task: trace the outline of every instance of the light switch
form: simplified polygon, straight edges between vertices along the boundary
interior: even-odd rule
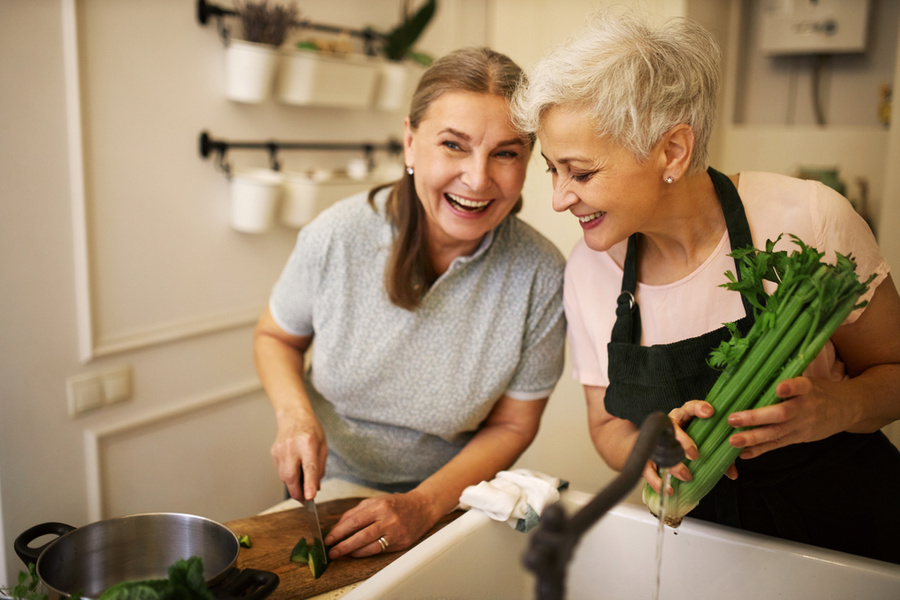
[[[131,376],[131,368],[127,366],[104,371],[101,378],[102,379],[104,400],[106,404],[111,404],[124,401],[130,398],[132,393]]]
[[[99,408],[105,405],[129,400],[133,395],[132,368],[126,365],[73,376],[67,379],[68,405],[68,415],[73,418],[85,412]]]
[[[73,417],[84,412],[98,408],[102,406],[104,402],[104,392],[100,379],[94,374],[72,376],[67,380],[68,402],[69,415]]]

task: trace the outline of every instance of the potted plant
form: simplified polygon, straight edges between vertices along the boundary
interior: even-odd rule
[[[372,103],[379,73],[379,61],[373,57],[351,53],[350,42],[342,37],[334,41],[321,40],[301,41],[293,48],[284,49],[278,77],[278,100],[289,104],[325,106],[347,108],[368,108]]]
[[[406,0],[403,7],[402,20],[394,29],[382,37],[381,51],[388,60],[382,67],[376,101],[376,105],[383,110],[396,110],[403,107],[409,97],[418,78],[414,76],[409,61],[426,66],[432,63],[431,57],[426,54],[414,51],[412,48],[432,19],[437,9],[437,0],[427,0],[414,13],[410,9],[410,0]]]
[[[237,0],[235,8],[239,15],[242,27],[242,39],[231,39],[227,41],[226,56],[226,98],[242,102],[260,102],[270,95],[278,64],[279,48],[284,42],[289,31],[295,26],[298,10],[295,4],[285,5],[274,3],[270,5],[269,0]]]

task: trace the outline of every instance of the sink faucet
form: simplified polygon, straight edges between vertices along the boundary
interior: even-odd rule
[[[592,500],[569,518],[559,502],[548,506],[543,512],[540,526],[532,535],[529,547],[523,558],[524,565],[537,576],[536,591],[536,600],[562,600],[564,593],[566,569],[575,547],[582,535],[630,492],[638,484],[647,461],[652,459],[660,467],[665,468],[675,466],[684,459],[683,450],[675,437],[673,424],[664,412],[654,412],[647,417],[641,426],[637,440],[620,474]]]

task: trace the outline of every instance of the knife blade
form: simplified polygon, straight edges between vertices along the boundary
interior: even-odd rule
[[[316,504],[314,500],[310,499],[305,499],[302,503],[308,524],[314,537],[313,543],[319,550],[326,566],[328,562],[328,558],[320,523],[318,516]],[[300,483],[301,493],[303,493],[303,475],[301,470]]]

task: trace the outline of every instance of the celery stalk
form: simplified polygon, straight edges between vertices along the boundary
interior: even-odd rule
[[[851,257],[838,254],[835,265],[821,263],[822,254],[792,236],[799,249],[791,253],[774,251],[775,242],[768,241],[764,252],[749,248],[732,253],[741,259],[741,281],[730,272],[725,274],[731,282],[723,286],[749,296],[755,307],[756,322],[743,340],[735,330],[731,339],[711,354],[710,364],[725,365],[724,371],[706,398],[717,410],[710,419],[695,419],[686,430],[698,447],[698,459],[685,461],[694,478],[689,482],[671,481],[676,497],[670,500],[666,523],[676,528],[684,518],[716,484],[742,450],[730,446],[727,439],[737,431],[726,422],[732,412],[771,405],[779,401],[774,389],[781,381],[801,375],[840,325],[854,309],[871,280],[861,283],[855,273],[855,264]],[[647,484],[643,491],[643,501],[659,517],[661,498]],[[763,279],[777,281],[776,291],[769,297],[763,291]]]

